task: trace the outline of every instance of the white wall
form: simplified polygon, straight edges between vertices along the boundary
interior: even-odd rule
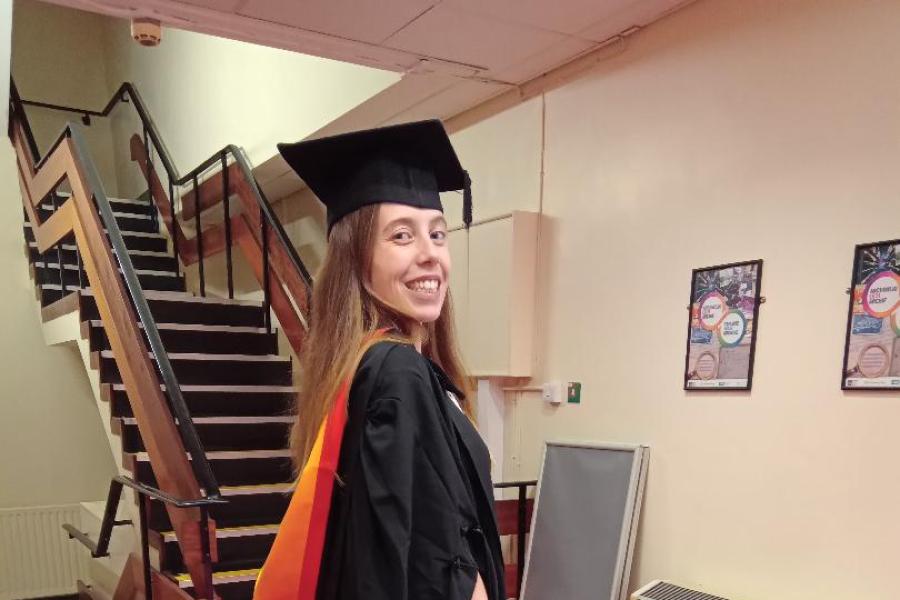
[[[7,81],[10,73],[11,53],[12,6],[12,0],[0,0],[0,81]],[[5,131],[7,127],[8,119],[8,101],[9,91],[8,86],[1,86],[0,91],[0,123],[0,130]]]
[[[3,333],[0,337],[0,486],[0,508],[68,504],[105,498],[110,479],[116,472],[82,360],[75,345],[49,347],[45,344],[34,286],[29,277],[22,228],[22,203],[17,181],[15,157],[9,140],[5,136],[0,139],[0,271],[3,275],[4,290],[0,297]]]
[[[900,171],[900,79],[895,75],[900,51],[900,3],[833,0],[778,2],[705,0],[680,11],[632,39],[627,50],[579,80],[545,95],[544,189],[540,188],[541,98],[457,134],[453,139],[475,181],[476,214],[481,218],[519,208],[541,207],[546,218],[540,234],[536,383],[554,379],[583,381],[582,404],[549,409],[531,392],[508,397],[504,473],[507,479],[536,476],[543,439],[570,438],[649,443],[653,451],[632,586],[661,577],[740,599],[896,598],[895,563],[900,553],[900,479],[897,475],[899,394],[839,390],[849,280],[855,243],[898,238]],[[765,259],[754,384],[752,393],[684,393],[681,388],[691,268],[755,258]],[[468,287],[492,283],[468,279]],[[469,262],[491,258],[469,255]]]
[[[13,11],[12,72],[22,98],[84,109],[101,110],[113,94],[107,85],[102,32],[108,25],[109,19],[92,13],[60,7],[31,0],[16,0]],[[110,122],[106,119],[94,118],[90,127],[82,128],[107,192],[116,194],[117,186]],[[80,115],[32,107],[26,108],[40,152],[45,154],[51,143],[56,141],[66,122],[73,121],[81,128]]]
[[[259,164],[276,154],[275,143],[303,138],[399,79],[398,74],[247,43],[169,28],[163,28],[161,45],[154,48],[141,47],[131,39],[127,21],[112,20],[105,39],[109,86],[114,89],[126,79],[136,84],[155,121],[179,171],[185,174],[228,143],[243,146],[253,164]],[[136,172],[130,163],[118,165],[123,193],[133,194],[136,184],[133,177]],[[123,139],[141,131],[135,120],[123,118],[116,121],[116,139]]]

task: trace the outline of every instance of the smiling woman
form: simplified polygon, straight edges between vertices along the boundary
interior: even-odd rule
[[[278,146],[284,157],[327,207],[329,234],[327,253],[313,293],[310,333],[300,360],[303,378],[292,442],[300,481],[255,589],[256,600],[314,599],[321,600],[498,600],[505,599],[502,562],[494,510],[489,455],[472,422],[469,384],[458,353],[448,288],[451,266],[440,192],[464,189],[464,221],[471,222],[469,182],[440,122],[427,121]]]

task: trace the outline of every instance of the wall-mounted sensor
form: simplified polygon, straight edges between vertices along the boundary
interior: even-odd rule
[[[151,47],[159,46],[161,39],[161,25],[159,20],[141,17],[132,19],[131,24],[131,34],[134,40],[144,46]]]

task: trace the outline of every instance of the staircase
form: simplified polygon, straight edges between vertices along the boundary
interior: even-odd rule
[[[185,291],[185,282],[165,237],[157,233],[150,203],[138,200],[110,199],[111,204],[207,456],[227,504],[211,508],[218,549],[213,578],[216,591],[224,599],[250,598],[255,577],[267,554],[289,500],[291,467],[286,444],[291,421],[288,411],[293,393],[291,360],[278,354],[276,333],[265,330],[262,302],[196,296]],[[73,239],[42,255],[38,253],[29,222],[23,228],[33,277],[41,304],[54,314],[64,310],[78,310],[82,335],[89,343],[92,367],[99,372],[102,399],[111,404],[112,430],[120,437],[123,465],[138,482],[157,485],[93,295],[80,268]],[[190,594],[192,587],[168,516],[161,503],[152,500],[149,509],[149,543],[156,553],[159,572]],[[42,217],[47,218],[54,212],[52,205],[41,205]]]

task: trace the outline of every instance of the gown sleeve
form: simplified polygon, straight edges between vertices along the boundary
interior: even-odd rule
[[[420,372],[412,365],[396,360],[387,360],[374,394],[368,399],[359,456],[361,472],[365,490],[366,507],[356,507],[371,519],[365,528],[371,535],[371,546],[364,562],[363,572],[357,572],[360,597],[372,600],[408,600],[409,560],[413,514],[413,472],[418,443],[416,407],[429,394],[428,387]]]

